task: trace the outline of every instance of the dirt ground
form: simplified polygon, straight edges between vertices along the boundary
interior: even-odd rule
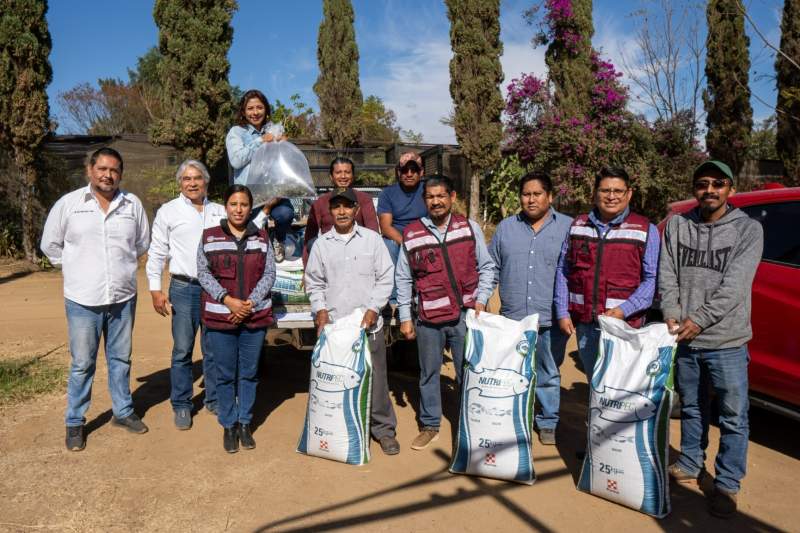
[[[169,364],[171,345],[168,321],[153,312],[142,273],[135,331],[132,388],[136,410],[151,428],[148,434],[132,435],[112,426],[105,362],[98,363],[93,400],[88,416],[88,444],[84,452],[74,453],[64,450],[64,390],[0,411],[0,531],[307,531],[353,530],[372,531],[594,531],[757,531],[800,530],[796,497],[800,490],[800,425],[754,408],[747,474],[740,497],[740,515],[726,523],[707,515],[701,488],[672,485],[672,514],[661,521],[576,490],[575,483],[581,467],[574,454],[584,446],[587,387],[571,356],[563,365],[562,414],[557,447],[542,447],[535,441],[533,449],[538,478],[533,486],[449,474],[451,422],[456,416],[452,365],[448,363],[443,381],[446,403],[442,438],[430,449],[417,453],[408,447],[417,430],[418,392],[413,374],[392,371],[389,380],[399,420],[398,435],[402,448],[399,456],[385,457],[373,441],[371,464],[359,468],[295,453],[306,407],[308,366],[307,353],[272,348],[263,361],[254,425],[257,449],[229,455],[222,450],[222,431],[215,418],[203,410],[195,416],[192,431],[176,431],[169,402]],[[50,353],[47,358],[69,364],[60,273],[0,271],[0,357]],[[200,366],[196,356],[195,406],[202,405]],[[673,420],[670,440],[675,447],[679,443],[679,424]],[[712,429],[710,455],[715,454],[718,432]]]

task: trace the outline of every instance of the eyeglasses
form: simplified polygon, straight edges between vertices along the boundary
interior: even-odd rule
[[[695,190],[706,190],[710,186],[715,189],[721,189],[728,186],[728,180],[724,179],[715,179],[711,180],[699,180],[694,182],[693,186]]]
[[[596,191],[601,195],[609,197],[614,196],[619,197],[623,196],[627,193],[629,189],[619,189],[601,188]]]

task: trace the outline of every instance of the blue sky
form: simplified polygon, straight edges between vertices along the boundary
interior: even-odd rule
[[[363,93],[378,95],[397,115],[400,127],[422,132],[427,142],[456,142],[452,129],[439,123],[452,107],[449,92],[449,25],[443,0],[353,0],[360,57],[360,74]],[[157,29],[152,19],[152,3],[144,1],[106,2],[98,0],[51,0],[48,18],[53,44],[51,59],[54,75],[48,91],[53,115],[61,122],[60,133],[69,129],[57,101],[58,94],[84,82],[94,83],[101,77],[127,78],[127,69],[135,66],[136,59],[157,43]],[[312,87],[317,75],[316,38],[321,15],[321,0],[239,0],[239,9],[233,20],[234,40],[229,56],[231,66],[230,81],[243,89],[260,88],[270,98],[288,102],[289,96],[298,92],[306,103],[317,107]],[[594,42],[621,71],[623,54],[635,69],[634,44],[636,19],[629,15],[637,9],[655,5],[649,0],[594,0]],[[544,48],[533,49],[529,42],[537,29],[528,26],[521,14],[535,1],[501,0],[501,27],[504,50],[502,61],[506,80],[503,85],[524,71],[545,75]],[[769,105],[775,104],[774,54],[747,25],[751,41],[751,85],[755,120],[760,120],[772,114]],[[778,45],[780,37],[779,23],[783,2],[779,0],[745,0],[750,16],[771,43]],[[675,7],[691,4],[691,0],[672,0]],[[647,107],[634,101],[633,107],[647,113]]]

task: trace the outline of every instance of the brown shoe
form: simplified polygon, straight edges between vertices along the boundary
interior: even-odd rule
[[[428,447],[429,444],[438,440],[439,436],[439,428],[427,426],[422,428],[422,429],[418,436],[412,441],[411,448],[415,450],[422,450]]]
[[[730,518],[736,513],[737,507],[737,494],[726,491],[716,487],[711,495],[709,505],[709,512],[714,516],[725,519]]]
[[[701,478],[703,471],[696,475],[693,475],[686,472],[676,463],[674,463],[668,466],[668,473],[670,477],[679,483],[686,483],[697,482]]]
[[[379,439],[379,443],[382,450],[384,454],[389,455],[397,455],[400,451],[400,446],[398,440],[393,436],[384,436]]]
[[[556,445],[556,436],[554,428],[540,428],[538,433],[539,437],[539,440],[542,445]]]

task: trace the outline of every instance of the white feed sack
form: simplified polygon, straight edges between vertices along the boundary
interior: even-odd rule
[[[361,328],[364,310],[358,310],[325,327],[312,353],[308,403],[304,427],[297,450],[302,453],[361,466],[369,461],[369,441],[372,363],[365,330]]]
[[[599,354],[593,372],[590,394],[588,441],[582,470],[578,485],[579,489],[657,517],[664,517],[670,512],[669,483],[667,472],[669,444],[669,420],[673,397],[673,362],[676,345],[675,336],[669,333],[666,324],[657,323],[638,329],[630,327],[624,321],[608,317],[599,317],[601,332]]]
[[[531,449],[535,382],[535,350],[538,334],[538,314],[517,321],[485,312],[476,317],[474,311],[469,310],[466,317],[467,331],[465,350],[465,365],[458,433],[450,472],[461,473],[532,484],[535,479]]]

